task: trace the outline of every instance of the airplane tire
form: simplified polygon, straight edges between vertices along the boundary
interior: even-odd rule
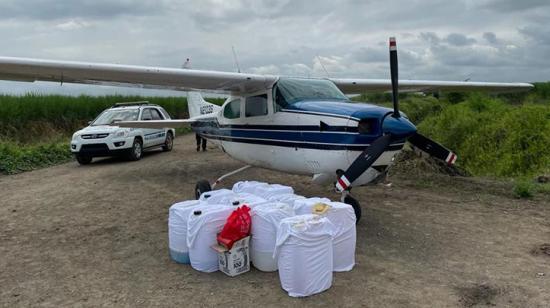
[[[354,210],[356,218],[356,224],[358,223],[360,219],[362,214],[362,210],[360,205],[358,201],[349,195],[345,197],[344,202],[344,203],[348,204],[352,206]]]
[[[195,192],[195,198],[198,200],[202,194],[203,193],[212,190],[210,184],[207,180],[201,180],[196,183]]]

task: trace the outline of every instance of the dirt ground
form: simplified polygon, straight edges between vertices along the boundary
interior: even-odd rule
[[[192,199],[195,182],[200,178],[213,179],[225,172],[238,168],[242,165],[213,147],[207,153],[195,153],[193,135],[177,138],[175,150],[169,153],[152,152],[137,163],[105,158],[87,166],[80,166],[75,162],[13,176],[0,176],[0,305],[5,307],[24,306],[218,306],[237,307],[241,306],[420,307],[462,307],[483,306],[512,307],[550,307],[550,246],[543,246],[550,243],[550,199],[543,197],[525,201],[512,198],[508,185],[479,179],[450,177],[432,174],[391,177],[392,187],[380,185],[356,188],[353,193],[363,204],[363,218],[358,225],[357,236],[356,266],[351,272],[335,273],[332,288],[321,294],[301,299],[290,298],[280,287],[277,273],[265,273],[255,270],[232,279],[220,272],[205,274],[169,260],[167,244],[167,216],[169,206],[177,201]],[[227,188],[240,179],[254,179],[293,185],[300,195],[338,198],[329,188],[311,185],[308,178],[252,168],[222,185]]]

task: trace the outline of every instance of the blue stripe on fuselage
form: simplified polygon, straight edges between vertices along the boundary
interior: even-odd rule
[[[370,145],[379,136],[375,135],[366,135],[347,131],[347,127],[343,126],[339,126],[337,131],[320,131],[318,126],[317,131],[313,131],[314,126],[280,125],[226,125],[220,126],[216,119],[191,123],[193,130],[204,137],[209,138],[227,141],[274,145],[301,148],[309,148],[335,150],[361,150]],[[395,140],[392,148],[399,149],[403,146],[404,140]],[[332,126],[335,130],[338,127]]]

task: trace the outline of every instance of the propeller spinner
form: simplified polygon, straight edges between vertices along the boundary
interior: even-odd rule
[[[350,189],[354,181],[360,176],[384,153],[391,142],[400,139],[405,139],[418,148],[434,157],[445,161],[450,165],[454,164],[457,158],[457,155],[434,141],[418,133],[413,125],[406,119],[401,117],[399,110],[398,93],[398,68],[397,47],[395,38],[391,37],[389,41],[390,66],[392,89],[393,112],[391,113],[391,117],[383,117],[382,124],[384,134],[378,138],[358,156],[345,172],[339,172],[337,181],[335,186],[338,191],[343,192]]]

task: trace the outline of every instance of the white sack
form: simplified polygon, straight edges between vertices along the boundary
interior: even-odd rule
[[[199,198],[200,201],[205,202],[209,204],[220,204],[223,199],[227,199],[236,194],[232,190],[226,189],[218,189],[220,190],[215,190],[202,193],[200,197]]]
[[[306,198],[303,196],[292,193],[293,194],[282,194],[274,195],[267,197],[268,201],[279,202],[285,203],[293,207],[294,205],[295,200],[304,199]]]
[[[273,256],[277,234],[277,229],[282,219],[294,216],[294,211],[292,207],[284,203],[267,203],[253,208],[251,212],[251,217],[252,221],[251,228],[251,239],[250,244],[251,260],[255,267],[262,271],[277,271],[277,261]]]
[[[325,217],[310,214],[291,217],[281,220],[277,234],[276,248],[274,254],[278,260],[279,275],[282,287],[291,297],[301,297],[316,294],[328,289],[332,285],[333,257],[332,247],[333,227],[331,222]]]
[[[254,190],[259,186],[264,186],[269,185],[268,183],[255,181],[242,181],[235,183],[233,186],[232,191],[236,193],[254,193]]]
[[[218,253],[210,247],[217,243],[217,235],[222,229],[225,224],[227,219],[235,208],[221,205],[210,205],[194,211],[201,211],[201,215],[190,214],[188,222],[187,239],[187,244],[189,248],[189,255],[191,266],[198,271],[207,272],[214,272],[218,270]]]
[[[230,194],[226,195],[219,199],[219,203],[223,205],[232,206],[240,206],[244,204],[248,206],[248,207],[252,209],[256,206],[263,204],[267,202],[264,198],[248,193],[233,193],[232,195]]]
[[[267,199],[272,196],[287,194],[292,194],[294,193],[294,189],[292,187],[278,184],[271,184],[267,185],[257,185],[252,193],[256,195]]]
[[[344,203],[338,202],[326,201],[326,198],[312,198],[308,199],[296,201],[294,209],[297,215],[304,214],[311,214],[313,210],[314,204],[321,203],[328,205],[329,209],[322,215],[330,220],[334,227],[333,251],[334,271],[338,272],[351,270],[355,264],[356,232],[356,217],[352,206]]]
[[[191,200],[177,203],[171,206],[169,210],[168,227],[169,246],[170,250],[173,250],[180,253],[188,253],[187,238],[187,225],[189,214],[192,213],[193,209],[198,207],[202,203],[197,200]]]

